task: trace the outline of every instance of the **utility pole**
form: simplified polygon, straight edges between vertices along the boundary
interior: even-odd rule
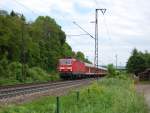
[[[94,65],[98,70],[98,11],[100,10],[102,13],[104,15],[106,11],[106,9],[95,9],[95,21],[91,23],[95,23],[95,37],[93,36],[85,30],[78,24],[76,22],[72,22],[77,26],[88,35],[95,40],[95,50],[94,61]]]
[[[98,11],[101,11],[103,15],[105,14],[106,10],[107,9],[95,9],[95,56],[94,61],[94,65],[98,70]]]
[[[117,65],[118,59],[118,55],[117,54],[115,55],[116,59],[116,68],[117,70]]]

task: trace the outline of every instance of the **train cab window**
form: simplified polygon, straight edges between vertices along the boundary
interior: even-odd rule
[[[72,61],[71,59],[60,59],[60,64],[63,65],[71,65]]]

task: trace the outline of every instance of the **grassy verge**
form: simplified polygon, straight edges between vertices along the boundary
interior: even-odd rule
[[[128,79],[126,80],[119,79],[115,78],[106,78],[101,80],[100,80],[87,88],[82,89],[80,90],[80,94],[79,101],[77,101],[76,94],[77,93],[73,92],[68,95],[60,97],[61,105],[60,104],[60,109],[61,113],[148,113],[148,109],[143,97],[138,95],[135,91],[133,81]],[[33,102],[28,103],[21,105],[18,106],[14,105],[9,106],[1,107],[0,113],[55,113],[56,107],[56,98],[52,97],[45,97],[40,99]]]

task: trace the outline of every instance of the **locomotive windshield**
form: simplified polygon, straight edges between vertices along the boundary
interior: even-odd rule
[[[73,60],[70,59],[60,59],[59,63],[62,65],[71,65],[71,61]]]

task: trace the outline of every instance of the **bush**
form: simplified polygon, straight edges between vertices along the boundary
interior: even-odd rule
[[[8,85],[19,84],[21,82],[19,81],[14,78],[7,78],[1,77],[0,80],[0,86]]]
[[[109,64],[107,68],[108,70],[108,75],[107,73],[108,77],[115,77],[117,74],[115,67],[114,68],[113,64]]]
[[[8,71],[9,71],[8,68],[8,61],[5,56],[3,59],[0,59],[0,77],[8,77],[9,76]]]
[[[27,64],[24,65],[25,74],[23,77],[22,72],[22,64],[18,62],[14,62],[8,63],[8,62],[5,58],[4,60],[0,62],[1,64],[5,64],[4,66],[0,65],[0,74],[3,74],[0,77],[0,85],[11,85],[21,83],[28,83],[41,82],[54,81],[59,79],[59,77],[58,73],[54,72],[51,72],[51,75],[50,75],[45,71],[42,69],[38,67],[35,67],[29,68]],[[6,65],[7,63],[7,67]]]
[[[28,79],[33,80],[35,82],[45,82],[50,80],[50,78],[46,72],[42,69],[38,67],[32,67],[34,68],[30,68],[27,73],[27,75]]]
[[[51,72],[50,77],[51,81],[55,81],[60,79],[60,77],[58,73],[56,72]]]
[[[0,70],[3,69],[3,73],[2,71],[0,71],[2,75],[0,79],[0,85],[8,85],[17,84],[23,81],[22,78],[22,69],[21,71],[22,67],[21,63],[17,62],[13,62],[8,64],[8,62],[6,60],[6,59],[0,63],[5,62],[6,65],[6,61],[7,62],[7,66],[3,65],[4,66],[0,65]]]
[[[9,64],[8,67],[9,73],[9,77],[13,78],[21,82],[23,81],[22,72],[22,64],[18,62],[13,62]]]

